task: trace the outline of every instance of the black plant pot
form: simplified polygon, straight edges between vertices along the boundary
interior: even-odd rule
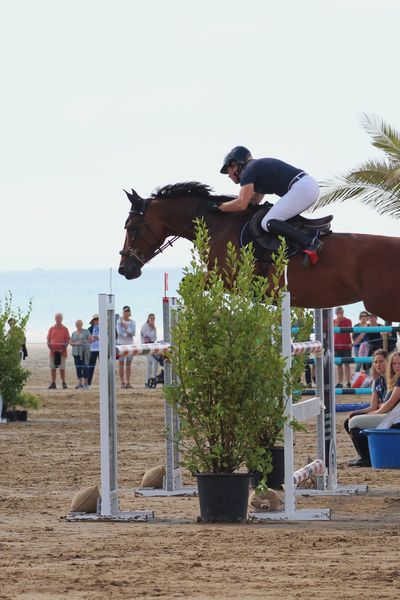
[[[268,487],[272,489],[280,489],[284,481],[284,447],[279,446],[275,446],[270,448],[271,454],[272,470],[267,476],[266,482]],[[262,477],[261,473],[255,470],[250,472],[251,476],[251,484],[254,488],[257,486]]]
[[[208,473],[197,473],[197,477],[200,508],[200,518],[201,522],[222,522],[241,523],[246,521],[247,517],[250,475],[247,473],[218,474]]]
[[[16,411],[17,415],[17,420],[22,422],[26,422],[28,417],[28,411],[26,410],[18,410]]]
[[[5,413],[5,418],[9,420],[10,421],[16,421],[17,419],[17,411],[15,410],[7,410]]]

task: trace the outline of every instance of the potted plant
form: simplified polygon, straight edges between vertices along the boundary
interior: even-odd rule
[[[20,353],[25,340],[25,329],[29,318],[31,307],[30,303],[27,314],[23,315],[20,309],[12,310],[12,296],[10,292],[5,298],[4,303],[0,302],[0,392],[3,402],[2,415],[11,420],[16,420],[18,417],[16,409],[17,406],[23,407],[37,405],[38,399],[33,400],[33,396],[22,391],[25,383],[30,375],[29,371],[23,368],[20,363],[21,358]]]
[[[172,330],[172,347],[169,356],[178,379],[177,386],[165,388],[167,399],[179,414],[180,426],[177,442],[182,449],[182,462],[198,478],[201,515],[203,521],[242,521],[246,518],[249,486],[249,470],[256,469],[265,477],[271,468],[270,451],[261,444],[262,437],[276,438],[285,423],[283,390],[293,385],[292,375],[284,373],[284,360],[281,353],[281,301],[283,290],[281,283],[286,262],[284,246],[275,257],[274,274],[271,280],[256,275],[251,248],[241,250],[239,257],[233,245],[227,245],[226,265],[210,264],[208,232],[203,222],[198,220],[196,239],[191,262],[179,287],[178,319]]]
[[[28,409],[37,410],[41,407],[41,399],[33,393],[23,390],[18,393],[13,409],[16,413],[16,420],[21,421],[27,421],[28,415]]]

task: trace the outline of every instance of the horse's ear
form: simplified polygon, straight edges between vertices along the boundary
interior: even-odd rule
[[[126,194],[128,198],[131,203],[133,212],[134,211],[141,211],[143,210],[143,206],[144,200],[139,196],[135,190],[131,189],[131,193],[125,190],[124,191]]]
[[[140,197],[132,188],[131,193],[125,190],[124,191],[126,194],[128,198],[131,203],[134,203],[135,200],[140,199]]]

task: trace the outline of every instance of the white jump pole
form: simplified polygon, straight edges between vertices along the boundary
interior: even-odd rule
[[[99,294],[99,372],[100,418],[100,455],[101,487],[101,499],[98,503],[97,513],[71,513],[66,519],[70,521],[144,521],[154,517],[154,511],[123,511],[119,510],[118,485],[118,464],[117,405],[115,372],[116,366],[115,321],[115,299],[113,294]]]
[[[317,455],[324,463],[326,467],[324,474],[317,478],[317,489],[297,489],[295,494],[309,496],[320,495],[324,496],[337,495],[352,495],[368,491],[368,486],[364,484],[358,485],[338,485],[337,478],[336,431],[336,404],[335,385],[336,381],[335,372],[333,309],[315,309],[315,338],[322,341],[324,353],[322,358],[316,358],[316,395],[324,399],[325,409],[317,418]]]
[[[296,509],[296,497],[295,478],[300,479],[299,475],[303,470],[294,472],[294,458],[293,445],[294,439],[293,430],[290,423],[294,417],[301,422],[320,415],[323,411],[323,405],[320,397],[313,398],[311,402],[307,400],[299,402],[293,405],[292,396],[287,394],[284,389],[283,396],[285,404],[285,415],[287,420],[284,426],[284,465],[285,469],[284,486],[284,510],[279,511],[257,512],[252,513],[252,517],[258,520],[330,520],[330,509]],[[292,353],[312,351],[312,345],[321,349],[321,344],[296,344],[291,344],[291,318],[290,295],[287,291],[282,298],[282,354],[285,360],[284,373],[290,372]],[[316,460],[318,467],[317,472],[319,472],[324,463],[320,460]],[[311,466],[307,465],[305,469]]]

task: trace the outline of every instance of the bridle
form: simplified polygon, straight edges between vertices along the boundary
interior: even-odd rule
[[[170,247],[192,227],[192,223],[184,228],[179,234],[175,235],[161,245],[157,247],[147,259],[142,253],[133,247],[134,243],[141,239],[149,249],[152,242],[145,238],[141,229],[144,225],[146,230],[156,242],[157,238],[153,230],[147,221],[145,221],[145,214],[151,202],[155,198],[149,198],[143,201],[141,210],[133,208],[129,211],[128,217],[125,224],[125,228],[131,235],[130,243],[127,249],[119,252],[120,255],[128,258],[133,258],[143,266],[166,249]],[[204,204],[202,199],[196,208],[195,214],[197,215],[200,204]],[[129,224],[135,216],[137,221],[132,225]]]

